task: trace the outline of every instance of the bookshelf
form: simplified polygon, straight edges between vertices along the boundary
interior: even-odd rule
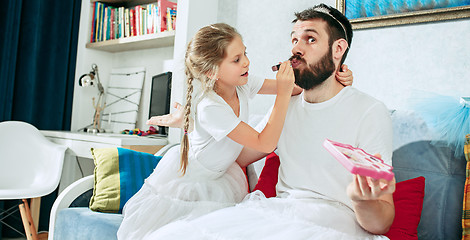
[[[166,31],[149,34],[134,36],[125,37],[103,41],[89,42],[86,44],[86,48],[104,51],[114,53],[119,52],[130,51],[154,48],[167,47],[171,47],[174,45],[175,31],[171,30],[172,31]],[[154,3],[158,0],[90,0],[91,11],[93,11],[93,7],[92,7],[95,2],[99,2],[111,5],[117,7],[121,6],[127,8],[139,5],[142,5],[152,3]],[[91,25],[93,19],[90,19],[89,24]],[[176,2],[176,0],[169,0],[172,2]]]
[[[154,34],[150,34],[123,38],[104,41],[99,42],[87,43],[86,46],[87,48],[100,50],[110,52],[117,52],[137,50],[153,48],[165,47],[169,47],[174,45],[175,31],[167,31]]]
[[[105,88],[109,82],[110,75],[113,69],[117,68],[138,67],[145,67],[146,73],[142,93],[142,98],[137,117],[137,127],[143,129],[149,128],[145,123],[148,119],[148,109],[150,101],[151,77],[172,70],[172,81],[171,102],[178,102],[183,103],[185,90],[184,57],[187,44],[199,28],[218,21],[219,0],[170,0],[178,3],[177,16],[178,24],[174,32],[161,32],[154,35],[132,37],[127,39],[109,40],[111,42],[94,42],[90,44],[90,33],[92,24],[94,0],[82,0],[80,26],[78,40],[75,77],[78,80],[82,74],[90,71],[90,66],[94,63],[99,66],[101,81]],[[89,124],[94,112],[92,97],[96,96],[96,89],[82,88],[78,86],[78,81],[75,81],[76,86],[74,90],[71,129],[75,131]],[[98,0],[111,5],[129,7],[156,2],[151,0],[132,0],[122,1]],[[167,140],[171,143],[179,143],[182,135],[180,129],[170,128]],[[151,48],[146,49],[150,44]]]

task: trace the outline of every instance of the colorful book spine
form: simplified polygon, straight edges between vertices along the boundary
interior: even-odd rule
[[[135,18],[135,9],[130,9],[129,13],[130,19],[129,17],[130,23],[130,36],[136,36]]]
[[[95,25],[94,34],[93,39],[94,37],[94,42],[97,42],[98,40],[98,35],[100,23],[99,20],[100,8],[100,4],[101,3],[97,2],[95,11],[95,15],[94,17],[96,22]]]
[[[142,8],[142,25],[141,34],[143,35],[148,34],[147,31],[147,18],[148,20],[147,12],[147,8]]]
[[[129,37],[130,35],[130,14],[129,9],[126,8],[125,11],[125,36],[123,37]]]
[[[119,10],[119,38],[123,38],[124,36],[125,21],[124,14],[124,7],[120,7]]]
[[[103,4],[101,4],[100,11],[100,16],[99,20],[100,24],[99,33],[99,40],[97,41],[103,41],[104,39],[103,34],[104,36],[104,21],[105,9],[105,5]]]
[[[90,42],[95,42],[95,37],[96,21],[96,11],[98,3],[99,2],[96,2],[93,4],[92,19],[91,31],[90,38]]]

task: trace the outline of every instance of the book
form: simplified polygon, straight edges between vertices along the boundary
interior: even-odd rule
[[[98,37],[98,41],[103,41],[104,39],[103,34],[104,36],[104,21],[105,9],[106,5],[105,4],[101,4],[100,7],[100,11],[99,22],[100,24]]]
[[[129,12],[129,18],[130,24],[129,22],[130,28],[130,36],[136,36],[136,34],[135,29],[136,31],[135,22],[135,9],[130,9]]]
[[[158,3],[158,7],[161,25],[161,32],[169,30],[168,29],[168,22],[167,11],[168,9],[172,9],[176,10],[177,8],[177,3],[169,1],[170,0],[159,0]]]
[[[96,14],[98,2],[96,2],[93,4],[92,19],[91,31],[90,38],[90,42],[95,42],[95,38],[96,22],[97,24],[96,18]]]
[[[147,4],[139,5],[127,8],[123,6],[116,7],[115,5],[110,6],[98,1],[93,3],[92,8],[92,16],[90,36],[90,42],[94,42],[103,41],[141,35],[152,34],[164,31],[171,31],[176,29],[176,11],[177,3],[167,0],[159,0],[155,2]]]
[[[126,8],[125,11],[125,36],[123,37],[129,37],[130,35],[130,14],[129,9]]]
[[[119,7],[119,38],[122,38],[126,35],[124,34],[125,22],[124,11],[124,7]]]
[[[168,27],[172,29],[170,30],[175,30],[176,28],[176,9],[171,9],[169,10],[170,14],[170,22],[169,20],[170,24],[169,24],[170,26]]]

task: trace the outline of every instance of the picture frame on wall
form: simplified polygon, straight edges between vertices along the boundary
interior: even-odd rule
[[[375,28],[408,24],[431,22],[460,19],[465,18],[470,18],[470,0],[336,0],[336,6],[350,21],[354,29],[360,29]]]

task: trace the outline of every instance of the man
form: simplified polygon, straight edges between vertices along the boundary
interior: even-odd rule
[[[248,196],[246,200],[237,206],[220,210],[190,221],[179,221],[163,227],[151,235],[149,239],[282,239],[387,239],[376,234],[385,234],[392,224],[395,212],[392,195],[395,189],[395,181],[376,180],[368,177],[352,175],[339,164],[322,146],[324,140],[329,139],[359,147],[368,152],[380,154],[386,163],[391,164],[392,146],[392,127],[387,108],[379,101],[351,87],[345,87],[335,80],[335,73],[346,57],[352,38],[351,24],[338,10],[321,4],[310,9],[297,13],[291,37],[293,46],[291,62],[295,72],[296,84],[304,89],[303,93],[291,99],[283,131],[278,144],[277,152],[281,160],[276,198],[265,198],[256,192]],[[245,166],[265,155],[246,148],[240,156],[238,161],[240,165]]]

